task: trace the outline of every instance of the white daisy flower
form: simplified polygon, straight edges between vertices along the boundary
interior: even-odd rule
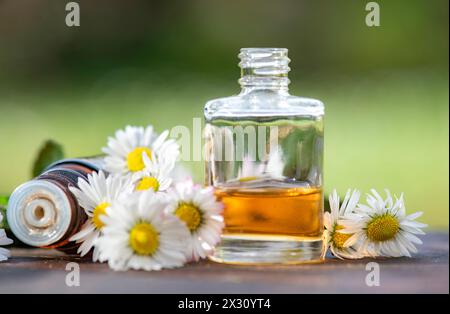
[[[167,160],[168,163],[175,162],[179,155],[179,145],[172,139],[167,139],[169,133],[166,129],[161,135],[157,136],[152,126],[147,126],[146,128],[140,127],[127,126],[124,130],[117,130],[114,138],[109,136],[107,146],[101,150],[107,155],[105,158],[105,170],[111,173],[129,174],[141,171],[146,167],[143,160],[143,155],[146,155],[155,162],[163,158]]]
[[[142,157],[145,166],[144,170],[137,172],[132,176],[132,181],[136,191],[143,191],[147,190],[151,188],[156,192],[164,192],[171,186],[173,179],[169,176],[174,168],[175,164],[175,160],[162,160],[158,163],[153,162],[145,153]]]
[[[361,193],[357,190],[352,191],[349,189],[346,194],[341,206],[340,205],[340,199],[335,189],[329,196],[329,202],[331,210],[330,212],[325,212],[324,217],[324,225],[325,227],[324,236],[329,247],[333,255],[339,258],[355,259],[364,257],[356,251],[351,245],[353,244],[348,241],[352,235],[352,234],[340,232],[345,228],[339,223],[343,219],[352,219],[352,214],[356,208]]]
[[[149,271],[182,266],[186,261],[186,239],[189,235],[187,228],[175,216],[165,214],[164,209],[168,205],[166,196],[149,190],[141,193],[134,193],[125,199],[120,200],[107,209],[107,215],[102,217],[105,224],[102,237],[96,239],[96,245],[99,249],[99,254],[100,261],[108,261],[109,266],[115,270],[141,269]]]
[[[389,190],[386,190],[386,199],[384,199],[378,194],[376,190],[372,189],[372,194],[367,194],[367,205],[359,204],[355,212],[360,219],[347,220],[342,222],[345,228],[346,232],[353,234],[348,241],[351,243],[355,243],[359,246],[358,251],[362,254],[373,257],[379,256],[394,257],[406,256],[411,258],[411,253],[416,253],[417,249],[414,244],[422,244],[422,241],[415,234],[425,234],[421,229],[428,225],[414,221],[423,214],[419,212],[406,216],[405,203],[404,205],[403,194],[394,201]]]
[[[13,243],[13,241],[7,237],[7,236],[4,229],[0,229],[0,246],[5,245],[9,245]],[[10,251],[4,248],[0,247],[0,261],[4,261],[7,260],[10,255]],[[3,220],[3,216],[0,212],[0,222],[4,221]]]
[[[88,174],[88,182],[81,178],[78,181],[78,188],[74,187],[70,187],[70,191],[75,195],[80,205],[84,210],[88,217],[87,221],[85,222],[80,231],[71,237],[69,241],[75,241],[81,244],[77,251],[82,256],[86,255],[94,246],[94,242],[100,235],[104,225],[100,217],[106,213],[106,209],[122,195],[128,193],[132,193],[132,186],[129,180],[118,175],[109,175],[107,178],[104,172],[101,171],[97,173]],[[98,260],[98,250],[94,247],[93,258],[94,262]]]
[[[189,260],[197,261],[201,258],[204,258],[212,253],[214,247],[220,240],[221,233],[224,225],[222,216],[223,204],[217,201],[212,187],[203,188],[199,185],[195,185],[191,180],[176,184],[174,188],[169,195],[171,200],[166,212],[172,213],[185,223],[190,232],[187,244],[188,256]]]

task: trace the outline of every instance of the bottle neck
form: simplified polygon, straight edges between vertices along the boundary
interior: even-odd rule
[[[239,65],[241,69],[241,78],[239,79],[239,83],[242,89],[241,94],[245,94],[257,90],[268,90],[273,92],[288,93],[288,86],[290,82],[288,78],[288,73],[290,69],[288,65],[290,61],[287,55],[287,49],[281,48],[242,48],[239,57],[241,61]]]

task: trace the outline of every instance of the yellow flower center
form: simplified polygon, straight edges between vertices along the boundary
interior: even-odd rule
[[[139,255],[151,256],[156,252],[159,246],[159,235],[152,225],[148,223],[143,222],[137,224],[131,229],[129,237],[129,243],[133,250]]]
[[[153,177],[148,177],[143,177],[139,182],[136,188],[136,189],[140,191],[147,190],[151,188],[156,192],[159,188],[159,183],[157,179]]]
[[[102,215],[106,215],[106,209],[111,205],[105,201],[94,208],[93,214],[93,218],[92,219],[95,226],[98,230],[101,230],[103,228],[104,224],[101,218]]]
[[[372,221],[369,222],[367,228],[366,233],[367,231],[367,236],[371,241],[378,242],[386,241],[391,239],[395,237],[395,236],[399,230],[400,226],[398,220],[393,216],[389,214],[385,214],[383,215],[374,217]]]
[[[186,223],[188,229],[192,232],[196,231],[201,224],[202,222],[202,214],[199,209],[195,206],[191,204],[185,203],[181,203],[178,207],[175,212],[175,215],[179,217],[179,219]]]
[[[127,155],[127,166],[130,171],[135,172],[142,170],[145,167],[144,162],[142,156],[143,153],[146,153],[149,158],[151,158],[151,151],[149,148],[145,147],[137,147]]]
[[[340,232],[337,231],[345,228],[344,227],[340,225],[338,225],[335,227],[335,231],[333,233],[332,237],[332,241],[335,247],[339,249],[343,249],[345,242],[354,234],[348,234]]]

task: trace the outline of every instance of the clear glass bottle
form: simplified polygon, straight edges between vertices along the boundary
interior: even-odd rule
[[[324,108],[323,103],[317,100],[292,96],[288,93],[288,80],[289,65],[288,50],[283,48],[243,48],[239,54],[241,73],[240,84],[242,89],[239,95],[212,100],[206,103],[204,114],[206,122],[205,133],[206,183],[214,187],[217,195],[225,205],[224,214],[225,227],[221,241],[210,258],[218,262],[237,264],[291,264],[322,261],[324,255],[323,230],[323,203],[322,180],[323,154],[323,124]]]

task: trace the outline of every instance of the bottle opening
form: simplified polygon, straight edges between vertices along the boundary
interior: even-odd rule
[[[289,66],[288,49],[284,48],[242,48],[239,55],[240,61],[239,65],[241,69],[241,78],[238,82],[244,87],[275,87],[286,88],[289,83],[287,76],[290,70]]]
[[[46,228],[50,226],[54,223],[57,216],[57,209],[54,203],[51,199],[37,195],[35,199],[29,201],[24,209],[24,220],[27,225],[31,228]]]

